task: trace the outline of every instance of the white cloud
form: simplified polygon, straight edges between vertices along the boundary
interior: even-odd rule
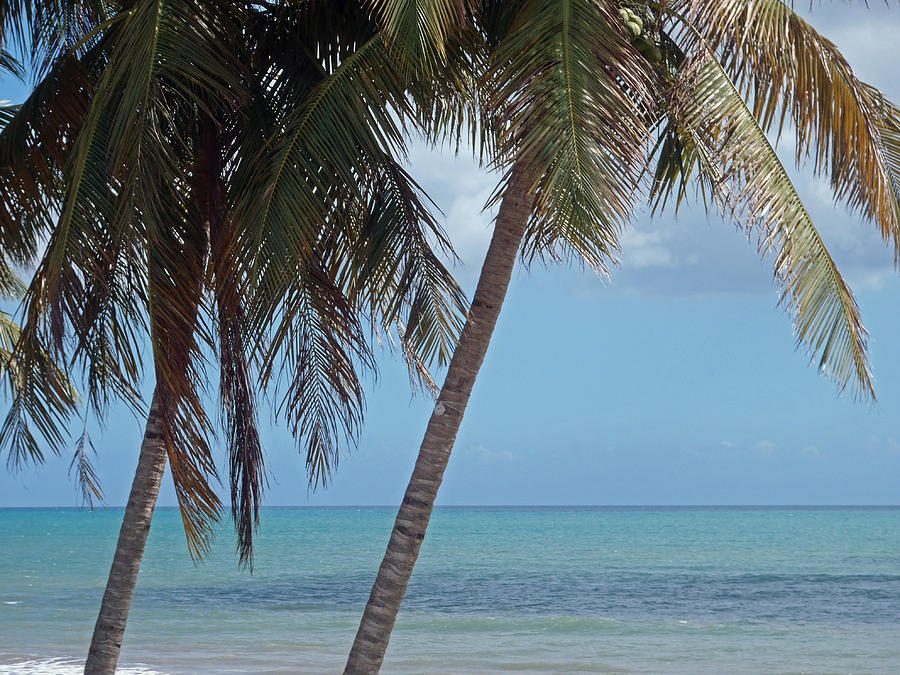
[[[821,457],[821,453],[816,445],[810,444],[806,444],[801,449],[801,453],[807,456],[816,458]]]
[[[772,442],[768,440],[760,440],[753,444],[752,448],[757,451],[764,455],[772,455],[776,449],[776,445]]]
[[[624,268],[646,269],[652,267],[670,267],[676,262],[671,251],[664,244],[666,235],[660,231],[649,231],[632,228],[625,231],[621,238],[622,259],[620,265]]]
[[[412,147],[410,151],[409,171],[435,202],[444,215],[442,222],[446,229],[460,262],[453,269],[455,276],[466,287],[474,286],[492,233],[491,225],[493,214],[483,210],[499,178],[479,167],[476,161],[466,154],[456,156],[448,150],[432,150],[420,144]]]
[[[507,450],[492,450],[487,448],[483,445],[476,445],[471,448],[473,455],[480,459],[490,461],[514,461],[518,459],[517,455],[511,451]]]

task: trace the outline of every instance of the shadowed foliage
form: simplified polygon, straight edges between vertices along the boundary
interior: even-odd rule
[[[209,376],[219,379],[219,414],[229,452],[228,471],[241,560],[251,563],[253,533],[265,479],[256,413],[260,395],[271,394],[306,455],[311,486],[324,484],[343,443],[354,438],[364,413],[358,370],[374,366],[370,334],[399,344],[417,377],[428,379],[427,364],[448,359],[462,324],[463,295],[430,245],[449,246],[418,187],[400,166],[405,152],[404,128],[411,120],[408,83],[366,7],[350,2],[238,4],[199,0],[143,0],[125,5],[74,6],[45,21],[52,8],[29,4],[3,6],[6,35],[33,44],[40,75],[30,98],[16,112],[0,136],[3,206],[0,224],[22,263],[38,263],[23,306],[24,323],[15,358],[30,372],[41,357],[34,345],[47,344],[51,357],[84,375],[88,406],[102,418],[115,400],[144,412],[139,386],[146,364],[152,368],[155,386],[138,468],[86,670],[110,673],[114,668],[163,468],[170,466],[192,556],[204,554],[221,507],[213,486],[218,479],[212,439],[216,424],[205,407]],[[33,379],[18,391],[12,410],[26,401]],[[89,446],[83,443],[74,470],[91,480],[81,462]]]
[[[24,363],[14,355],[21,336],[21,328],[10,313],[4,310],[0,314],[0,379],[3,383],[4,394],[12,403],[9,413],[0,429],[0,447],[8,447],[7,467],[15,472],[28,461],[43,461],[45,448],[57,454],[62,452],[66,439],[66,428],[80,401],[78,394],[67,378],[64,370],[50,360],[45,350],[39,345],[33,345],[34,360]],[[5,210],[0,210],[8,218],[0,222],[0,299],[11,305],[22,299],[26,289],[13,267],[28,259],[37,244],[32,237],[19,237]],[[15,124],[23,106],[5,102],[0,104],[0,137],[4,142],[0,151],[8,163],[21,167],[29,163],[31,155],[22,136],[22,128]],[[76,479],[81,488],[86,504],[102,496],[89,455],[82,451],[90,440],[84,435],[72,460]],[[7,204],[23,192],[34,189],[26,173],[18,175],[19,181],[12,180],[0,182],[0,202]],[[0,50],[0,73],[22,78],[25,72],[22,64],[5,50]],[[9,170],[2,177],[13,178],[16,174]]]

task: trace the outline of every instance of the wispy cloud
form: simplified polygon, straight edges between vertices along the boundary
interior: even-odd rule
[[[776,444],[768,440],[761,440],[754,443],[751,447],[755,450],[764,455],[772,455],[776,449]]]

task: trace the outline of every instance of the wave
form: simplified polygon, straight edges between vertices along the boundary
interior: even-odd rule
[[[0,663],[0,674],[5,675],[82,675],[84,667],[83,660],[56,657],[58,658],[26,658],[8,663]],[[166,675],[164,672],[138,664],[117,668],[117,675]]]

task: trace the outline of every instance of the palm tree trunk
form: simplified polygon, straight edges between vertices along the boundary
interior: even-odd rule
[[[85,666],[85,675],[112,675],[115,671],[120,652],[130,606],[152,518],[167,460],[167,455],[163,439],[157,397],[154,393],[147,421],[137,468],[122,523],[113,561]]]
[[[373,674],[380,670],[391,632],[422,544],[435,501],[476,377],[485,357],[508,287],[516,258],[534,201],[524,172],[518,165],[513,170],[495,222],[493,234],[466,323],[450,364],[439,398],[431,417],[381,565],[345,667],[344,674]]]

